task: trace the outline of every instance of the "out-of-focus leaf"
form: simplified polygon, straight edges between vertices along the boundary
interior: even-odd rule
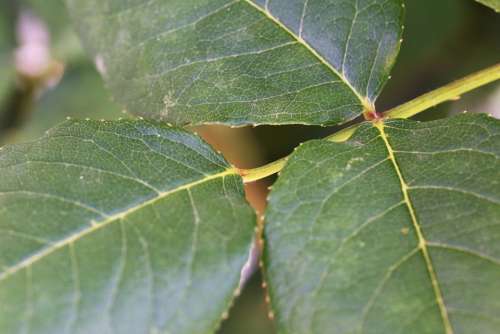
[[[33,140],[42,136],[45,131],[53,127],[63,121],[68,117],[72,117],[78,119],[90,118],[91,119],[102,119],[111,120],[127,116],[121,112],[116,104],[112,102],[109,95],[102,82],[102,80],[93,67],[89,64],[83,64],[72,67],[70,64],[61,81],[57,86],[46,91],[35,103],[31,118],[26,123],[16,134],[14,141],[19,142]]]
[[[500,308],[500,174],[500,121],[484,115],[461,115],[448,119],[424,123],[396,120],[363,125],[349,141],[335,144],[324,140],[307,142],[294,153],[272,190],[267,214],[265,262],[272,304],[282,333],[327,333],[335,329],[335,333],[444,333],[498,333]]]
[[[7,19],[8,11],[5,4],[0,4],[0,106],[3,106],[7,95],[14,82],[15,73],[12,61],[14,44],[13,37],[13,29],[11,20]]]
[[[240,271],[246,261],[253,237],[255,215],[244,199],[242,181],[235,169],[198,137],[182,130],[143,121],[71,121],[58,126],[38,141],[3,147],[0,157],[0,333],[19,333],[209,333],[214,331],[233,297],[233,292],[239,286]]]
[[[297,0],[275,0],[265,2],[261,0],[181,0],[165,1],[67,0],[71,14],[86,44],[101,65],[105,79],[119,102],[134,114],[170,121],[176,124],[224,123],[233,125],[298,123],[305,124],[336,124],[355,118],[366,108],[371,108],[386,81],[399,49],[402,27],[403,8],[401,0],[321,0],[317,1]]]

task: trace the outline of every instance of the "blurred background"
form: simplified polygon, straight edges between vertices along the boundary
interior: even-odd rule
[[[86,55],[73,31],[62,0],[0,0],[0,145],[33,140],[43,135],[45,131],[69,117],[83,119],[113,119],[131,117],[113,102],[98,73],[99,64],[95,64]],[[471,0],[406,0],[406,20],[403,45],[390,79],[377,104],[377,111],[383,111],[465,75],[500,62],[500,17],[493,11]],[[256,167],[287,155],[298,143],[314,138],[320,138],[337,130],[333,128],[301,126],[226,128],[219,125],[195,129],[203,137],[224,154],[229,161],[241,168]],[[270,317],[257,258],[246,284],[221,326],[219,333],[276,333]],[[420,120],[432,120],[463,111],[488,113],[500,119],[500,84],[494,83],[467,94],[457,100],[440,105],[415,117]],[[247,196],[259,213],[264,212],[268,186],[274,181],[270,178],[247,186]]]

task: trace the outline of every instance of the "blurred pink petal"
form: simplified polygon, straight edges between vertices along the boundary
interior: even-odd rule
[[[50,45],[50,35],[46,25],[40,19],[29,12],[25,11],[21,13],[18,21],[16,30],[18,43],[19,45],[15,52],[15,65],[18,72],[22,75],[30,77],[38,77],[43,75],[47,70],[51,64]]]

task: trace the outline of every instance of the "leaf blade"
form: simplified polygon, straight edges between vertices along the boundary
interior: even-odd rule
[[[282,332],[323,332],[328,328],[337,328],[340,333],[377,333],[382,332],[449,333],[480,330],[486,333],[495,333],[495,315],[499,306],[494,304],[499,292],[494,283],[499,279],[497,236],[499,204],[498,183],[498,122],[485,116],[466,116],[426,123],[403,121],[385,122],[385,131],[402,176],[396,173],[392,158],[388,158],[387,146],[378,129],[366,124],[346,143],[340,144],[317,141],[306,144],[298,150],[283,171],[271,195],[266,228],[267,251],[265,255],[271,298]],[[403,192],[404,187],[415,214],[413,219]],[[477,255],[460,256],[460,249]],[[414,217],[418,226],[412,223]]]
[[[102,122],[66,122],[37,143],[5,147],[0,160],[4,175],[2,179],[2,210],[0,221],[2,245],[0,292],[3,301],[0,319],[0,329],[14,333],[31,327],[34,332],[109,332],[140,333],[155,330],[172,330],[176,332],[212,332],[228,306],[239,283],[239,271],[246,261],[253,234],[254,214],[243,199],[241,179],[225,161],[196,136],[180,130],[142,121]],[[43,192],[52,193],[45,197],[30,201],[30,197]],[[209,288],[210,284],[220,280],[219,290]],[[33,161],[33,168],[23,163],[22,158]],[[54,172],[62,181],[54,183]],[[38,178],[42,173],[48,181]]]
[[[433,290],[439,309],[443,324],[446,334],[453,334],[452,326],[449,319],[448,312],[444,303],[440,285],[437,279],[436,272],[434,265],[431,259],[427,245],[428,242],[425,237],[419,222],[418,221],[414,207],[410,198],[408,190],[409,186],[403,176],[399,165],[397,162],[394,150],[388,139],[383,122],[380,122],[375,124],[386,147],[390,159],[400,182],[401,187],[405,204],[410,214],[412,224],[416,233],[418,240],[418,247],[422,253],[431,282]]]
[[[339,70],[334,67],[322,56],[311,46],[305,42],[302,38],[303,26],[303,22],[305,11],[308,1],[305,1],[303,7],[303,12],[301,16],[300,24],[298,30],[299,30],[298,35],[295,30],[291,30],[271,13],[269,9],[265,4],[263,8],[251,0],[244,0],[249,4],[267,17],[271,20],[278,26],[292,36],[293,39],[297,40],[297,42],[301,44],[310,52],[326,67],[336,75],[343,83],[347,85],[354,94],[358,98],[362,105],[367,105],[365,99],[351,84],[346,78],[344,74],[340,73]]]
[[[324,10],[315,6],[327,6],[327,14],[322,22],[305,16],[301,35],[278,14],[294,7],[299,3],[273,1],[268,9],[261,4],[250,0],[213,2],[206,4],[198,0],[159,4],[155,2],[139,3],[129,7],[109,1],[103,4],[69,0],[68,5],[86,44],[107,66],[106,79],[116,98],[132,112],[144,116],[167,120],[176,124],[226,123],[232,125],[257,124],[338,124],[354,118],[367,109],[373,109],[373,104],[387,78],[399,48],[403,10],[400,0],[385,2],[374,0],[361,9],[362,20],[352,25],[352,53],[346,46],[344,72],[335,54],[345,41],[335,39],[335,34],[343,29],[336,29],[335,21],[342,18],[346,11],[338,1],[323,1],[314,6],[317,15]],[[321,35],[313,47],[308,43],[310,30],[312,36]],[[354,0],[348,2],[347,7],[356,5]],[[369,32],[366,23],[374,24]],[[145,23],[144,17],[148,17],[152,22]],[[351,21],[341,25],[351,26]]]

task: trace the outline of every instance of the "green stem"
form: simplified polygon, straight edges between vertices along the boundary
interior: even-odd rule
[[[405,119],[413,116],[429,108],[449,100],[453,100],[459,97],[463,94],[481,86],[495,81],[500,79],[500,63],[455,81],[447,85],[420,96],[412,100],[387,111],[383,114],[387,118],[401,118]]]
[[[465,77],[407,102],[384,113],[384,118],[409,118],[429,108],[446,101],[454,99],[462,94],[484,85],[500,79],[500,63],[488,68]],[[264,178],[279,172],[283,169],[289,157],[289,156],[280,159],[260,167],[252,169],[239,169],[238,172],[242,177],[245,183],[253,182]],[[343,129],[325,138],[326,140],[334,142],[342,142],[348,140],[358,128],[360,124],[356,124]]]
[[[285,157],[270,163],[263,166],[252,169],[239,169],[239,174],[242,176],[244,183],[247,183],[256,181],[277,173],[282,170],[288,160],[289,156]],[[345,141],[350,138],[357,128],[358,128],[359,124],[357,124],[352,126],[345,128],[325,138],[326,140],[334,142],[341,142]]]
[[[244,183],[247,183],[256,181],[277,173],[283,169],[289,156],[285,157],[270,163],[263,166],[252,169],[239,169],[239,173],[242,177]]]
[[[351,137],[360,125],[361,123],[357,124],[355,124],[346,128],[343,129],[333,134],[326,137],[324,138],[327,140],[333,142],[337,142],[337,143],[346,141],[347,140]]]

